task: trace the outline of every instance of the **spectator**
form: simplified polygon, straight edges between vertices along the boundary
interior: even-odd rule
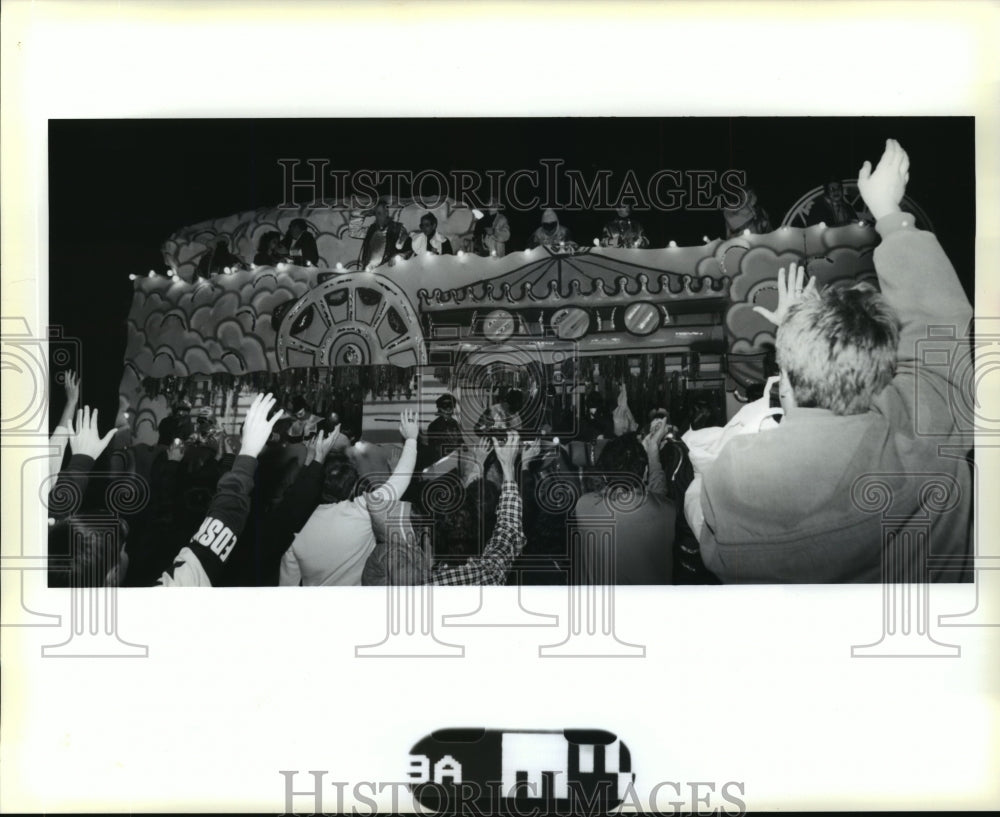
[[[410,237],[401,224],[390,219],[387,202],[379,201],[374,208],[375,221],[370,226],[363,241],[360,262],[361,268],[376,267],[386,263],[395,255],[409,256],[411,250]]]
[[[392,547],[379,547],[373,554],[365,568],[365,584],[505,585],[510,566],[523,550],[525,542],[522,520],[523,507],[516,481],[519,437],[516,431],[509,431],[504,440],[494,439],[492,443],[502,472],[502,486],[496,512],[496,522],[481,556],[474,556],[458,566],[449,566],[443,563],[433,563],[422,549],[402,543]],[[482,508],[468,516],[482,519]],[[447,542],[449,534],[446,528],[442,533]]]
[[[973,311],[946,255],[933,234],[915,229],[913,216],[899,210],[909,175],[909,158],[897,142],[890,139],[875,171],[866,160],[857,183],[882,239],[873,256],[882,294],[865,285],[804,292],[802,268],[779,273],[777,310],[755,309],[777,325],[776,352],[780,371],[779,394],[785,418],[775,429],[730,439],[704,474],[701,503],[705,515],[700,545],[706,566],[725,582],[872,582],[901,580],[884,572],[883,548],[908,541],[907,521],[919,519],[930,528],[927,548],[895,551],[892,563],[902,566],[915,581],[929,572],[931,581],[971,580],[972,481],[970,464],[961,456],[972,449],[972,436],[958,427],[953,412],[954,401],[973,401],[968,382],[954,379],[971,353],[966,341],[933,337],[932,326],[949,326],[962,339]],[[881,477],[892,507],[890,515],[863,508],[855,493],[866,477]],[[924,494],[932,474],[942,488],[932,504]],[[945,370],[920,363],[936,355],[952,361]],[[923,432],[915,426],[918,416],[927,424]]]
[[[572,556],[577,566],[577,575],[589,583],[609,584],[668,584],[672,582],[673,542],[676,512],[674,504],[667,499],[666,479],[660,461],[659,448],[667,429],[666,422],[656,421],[648,435],[640,440],[634,431],[609,441],[602,451],[597,463],[597,476],[604,483],[602,489],[584,494],[576,503],[574,515],[579,539],[574,544]],[[614,524],[614,565],[610,572],[606,554],[596,553],[588,540],[588,522],[609,522]]]
[[[436,399],[437,418],[430,423],[427,430],[428,441],[434,450],[435,461],[462,447],[464,441],[460,425],[454,416],[456,406],[454,397],[450,394],[442,394]]]
[[[403,452],[391,477],[381,487],[366,493],[362,491],[358,470],[345,454],[333,453],[326,457],[320,504],[295,538],[291,548],[286,552],[281,565],[280,585],[361,585],[362,569],[377,543],[372,524],[372,510],[383,513],[402,496],[408,487],[416,460],[416,444],[419,428],[415,412],[406,411],[400,415],[400,432],[405,441]]]
[[[437,218],[433,213],[427,212],[421,217],[419,230],[411,235],[411,247],[413,255],[419,255],[427,253],[437,255],[454,255],[451,243],[447,238],[437,231],[438,222]]]

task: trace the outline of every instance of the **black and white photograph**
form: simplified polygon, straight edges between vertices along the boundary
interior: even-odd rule
[[[554,814],[981,809],[1000,796],[997,543],[996,210],[998,192],[996,10],[976,4],[830,3],[820,10],[779,3],[418,3],[34,3],[4,2],[3,311],[3,717],[0,811]]]
[[[971,462],[937,453],[941,442],[971,450],[968,326],[974,289],[974,127],[969,117],[608,118],[50,121],[50,317],[81,341],[80,371],[49,364],[67,393],[56,428],[65,435],[78,407],[100,410],[99,436],[114,428],[107,446],[90,464],[66,452],[66,479],[87,468],[133,474],[150,489],[146,505],[119,517],[128,527],[118,579],[127,587],[191,581],[232,586],[445,583],[651,584],[972,581]],[[247,411],[270,393],[269,437],[247,468],[243,502],[213,537],[205,535],[222,478],[244,456]],[[49,543],[65,549],[75,515],[102,513],[83,489],[80,502],[57,515]],[[191,542],[220,550],[209,569],[184,549]],[[68,557],[104,561],[93,575],[105,576],[119,557],[111,552]],[[52,562],[50,582],[71,581],[77,567]],[[99,190],[81,214],[78,190]],[[950,356],[947,367],[920,364],[935,354]],[[101,401],[80,402],[80,382]],[[914,254],[930,259],[921,271],[910,266]],[[614,541],[596,542],[610,520]],[[953,326],[944,340],[930,327]]]

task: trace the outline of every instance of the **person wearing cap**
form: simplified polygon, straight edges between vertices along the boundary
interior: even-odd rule
[[[558,217],[553,209],[547,208],[543,213],[540,225],[531,236],[529,242],[529,248],[545,246],[555,250],[573,242],[568,228],[560,224]]]
[[[476,254],[485,257],[493,256],[502,257],[506,254],[506,244],[510,240],[511,234],[509,223],[505,215],[500,212],[501,207],[498,203],[492,202],[488,205],[485,215],[476,210],[472,211],[476,217],[473,234],[473,246]]]
[[[450,394],[442,394],[436,399],[437,417],[429,425],[427,431],[429,442],[435,452],[436,459],[441,459],[464,444],[460,425],[454,417],[454,413],[456,405],[454,397]]]
[[[604,225],[600,242],[601,247],[636,248],[645,248],[649,246],[649,241],[641,224],[631,217],[631,205],[623,204],[616,208],[616,217]]]
[[[360,265],[362,269],[379,266],[386,263],[395,255],[407,257],[411,254],[411,243],[409,235],[403,225],[392,220],[389,215],[388,206],[385,201],[379,201],[374,208],[375,221],[370,225],[363,241],[360,259]]]
[[[414,255],[430,254],[439,255],[454,255],[453,249],[450,241],[437,230],[438,224],[437,218],[432,212],[427,212],[420,218],[420,229],[411,235],[411,248]]]

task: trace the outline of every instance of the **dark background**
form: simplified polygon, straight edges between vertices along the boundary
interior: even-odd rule
[[[975,186],[973,117],[870,118],[771,118],[415,119],[50,120],[49,131],[50,322],[81,341],[82,402],[99,407],[106,425],[116,412],[126,337],[125,326],[133,289],[127,275],[165,270],[160,244],[178,227],[283,202],[283,173],[277,159],[301,159],[300,174],[310,173],[306,159],[329,159],[328,170],[394,169],[419,170],[541,170],[540,158],[564,159],[563,169],[578,169],[588,181],[599,168],[612,171],[612,190],[633,170],[642,185],[656,170],[743,170],[775,225],[801,195],[830,178],[853,178],[865,158],[877,162],[887,137],[897,138],[911,157],[911,179],[907,193],[925,210],[971,298],[974,288]],[[672,239],[683,247],[722,234],[719,212],[637,212],[655,248]],[[582,243],[590,243],[609,212],[559,214]],[[506,210],[514,234],[509,249],[520,249],[539,221],[539,214]],[[63,405],[59,394],[50,406],[53,426]]]

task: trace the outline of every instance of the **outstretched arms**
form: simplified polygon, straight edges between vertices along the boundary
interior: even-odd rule
[[[268,414],[275,405],[275,399],[269,394],[256,396],[247,413],[242,433],[240,451],[233,464],[232,469],[221,477],[205,519],[188,544],[178,554],[170,571],[163,574],[156,584],[166,586],[211,586],[215,584],[244,527],[250,506],[250,493],[253,486],[256,458],[269,438],[275,423],[284,413],[280,410],[268,419]]]

